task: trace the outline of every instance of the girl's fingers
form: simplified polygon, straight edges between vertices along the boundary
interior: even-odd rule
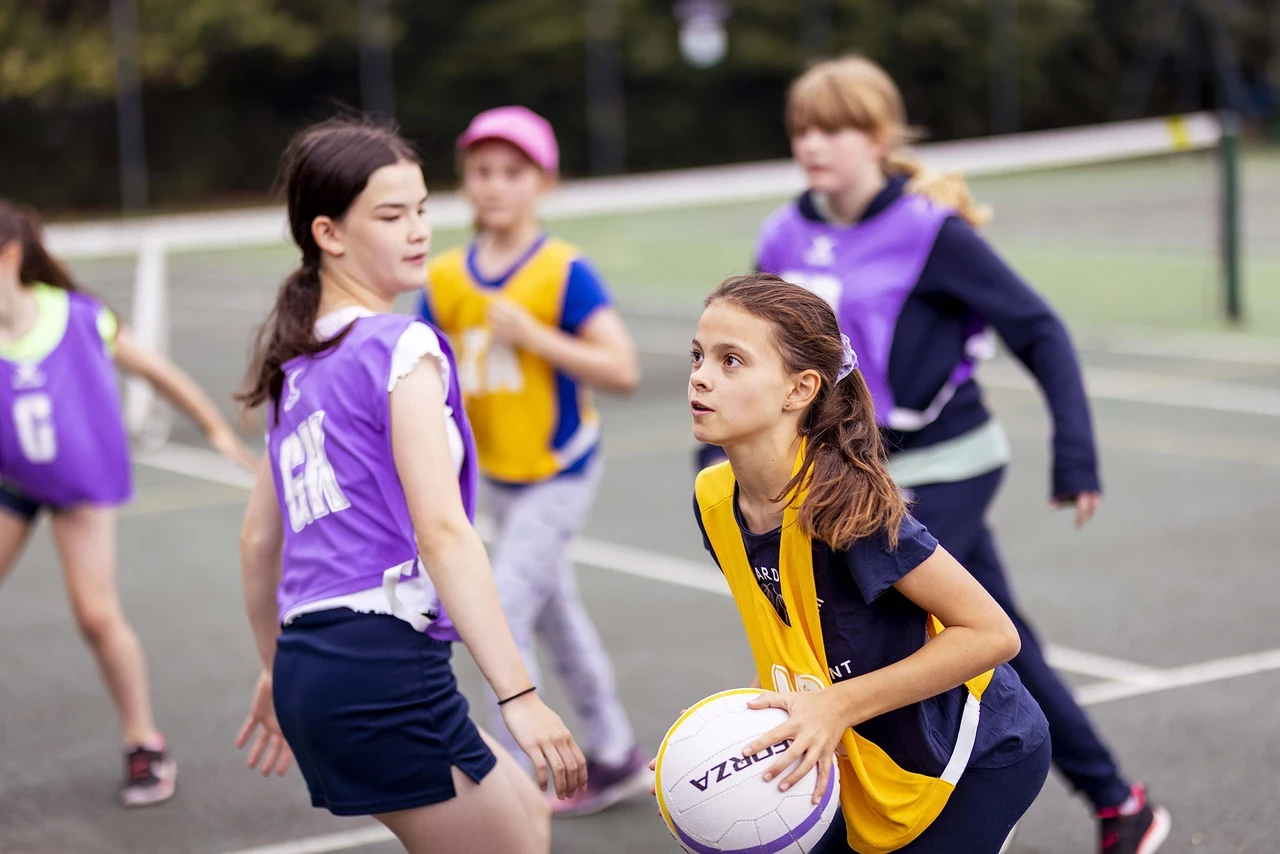
[[[779,787],[781,791],[787,791],[803,778],[808,772],[818,764],[818,759],[813,755],[817,752],[812,746],[801,755],[799,762],[783,780]],[[797,758],[792,756],[793,761]]]
[[[763,709],[772,707],[783,708],[787,708],[785,697],[777,692],[762,691],[760,695],[750,700],[747,705],[750,709]]]
[[[743,757],[752,756],[783,741],[794,737],[794,727],[789,720],[769,732],[749,743],[742,751]]]
[[[252,749],[248,758],[248,763],[250,768],[256,768],[266,748],[271,735],[264,726],[259,732]]]
[[[566,767],[553,742],[546,741],[541,748],[550,766],[556,794],[562,800],[566,795]]]
[[[236,737],[236,745],[239,750],[244,748],[257,725],[257,721],[251,713],[245,720]]]
[[[284,747],[281,753],[280,759],[277,765],[276,775],[283,777],[286,773],[291,763],[292,757],[292,752],[287,743],[288,742],[284,742]]]
[[[766,770],[763,779],[767,782],[775,778],[781,774],[799,758],[798,754],[802,751],[794,741],[789,749]]]
[[[547,762],[543,755],[541,750],[535,746],[533,750],[525,750],[534,764],[536,778],[540,791],[547,792]]]
[[[566,772],[566,795],[571,796],[580,789],[585,787],[585,760],[581,761],[574,755],[573,742],[566,736],[557,747],[558,753],[565,764]]]
[[[821,801],[826,791],[828,780],[832,771],[832,759],[828,756],[818,762],[818,774],[813,797],[813,801],[814,805],[818,805]]]
[[[279,759],[281,748],[279,737],[272,736],[269,741],[261,767],[261,775],[265,778],[270,776]]]

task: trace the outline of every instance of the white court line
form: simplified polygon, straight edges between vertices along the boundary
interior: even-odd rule
[[[1106,682],[1082,687],[1075,692],[1081,705],[1093,705],[1183,687],[1195,686],[1238,677],[1280,670],[1280,648],[1267,651],[1217,659],[1180,667],[1159,669],[1157,682],[1147,685]]]
[[[1165,671],[1159,668],[1155,668],[1129,661],[1050,644],[1045,647],[1046,661],[1055,669],[1105,680],[1114,684],[1148,687],[1161,684]]]

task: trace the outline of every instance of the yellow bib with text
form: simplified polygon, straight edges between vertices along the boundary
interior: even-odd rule
[[[588,388],[572,384],[580,421],[575,432],[554,447],[561,416],[559,377],[555,368],[540,357],[496,340],[486,319],[490,300],[499,295],[520,305],[546,326],[559,327],[571,265],[581,254],[574,246],[550,237],[499,288],[483,287],[469,272],[465,247],[448,251],[430,263],[426,292],[432,320],[449,338],[457,354],[458,374],[465,408],[474,433],[480,471],[489,478],[510,483],[531,483],[551,477],[572,466],[594,447],[600,437],[599,419]]]
[[[774,607],[761,592],[753,574],[734,511],[736,484],[729,462],[703,470],[697,478],[696,496],[703,525],[742,617],[761,684],[775,691],[820,690],[831,685],[819,618],[813,570],[813,543],[797,523],[804,492],[784,512],[778,569],[781,591],[793,624],[790,628],[777,618]],[[994,674],[991,670],[966,683],[969,692],[955,749],[940,778],[904,771],[877,745],[848,728],[836,753],[842,811],[848,832],[848,845],[858,854],[887,854],[915,840],[940,814],[967,764],[975,741],[981,696]],[[927,622],[930,639],[943,628],[931,614]],[[796,464],[803,458],[803,446]]]

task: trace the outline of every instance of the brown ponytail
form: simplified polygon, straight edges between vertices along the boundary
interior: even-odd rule
[[[313,236],[311,226],[318,216],[341,220],[377,169],[403,161],[420,163],[411,146],[393,129],[360,118],[343,117],[322,122],[298,133],[290,143],[282,159],[281,177],[286,193],[291,236],[302,252],[302,263],[281,285],[274,307],[259,330],[243,389],[236,397],[247,410],[269,401],[278,405],[284,382],[283,365],[297,356],[318,354],[338,345],[342,336],[320,342],[314,332],[321,296],[320,274],[322,253]]]
[[[708,306],[717,301],[726,301],[773,324],[773,337],[787,370],[793,373],[811,369],[821,374],[820,388],[803,421],[800,433],[807,438],[807,450],[799,471],[774,500],[792,497],[807,483],[808,493],[800,509],[799,520],[806,533],[842,551],[855,541],[884,531],[892,548],[897,546],[899,529],[906,511],[906,502],[883,465],[884,454],[870,393],[859,371],[855,370],[843,380],[837,380],[842,362],[843,344],[836,315],[825,301],[808,290],[766,272],[726,279],[704,302]]]
[[[38,213],[31,208],[0,199],[0,247],[15,240],[20,243],[22,251],[22,262],[19,276],[22,283],[29,285],[39,282],[70,291],[79,289],[63,265],[54,258],[43,245],[43,223]]]

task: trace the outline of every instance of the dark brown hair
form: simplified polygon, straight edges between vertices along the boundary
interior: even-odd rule
[[[799,521],[806,533],[842,551],[855,541],[884,531],[892,547],[897,546],[899,528],[906,511],[906,502],[884,466],[883,448],[869,390],[858,369],[842,380],[837,380],[842,363],[843,344],[837,318],[827,302],[806,289],[766,272],[728,278],[706,298],[705,305],[726,302],[771,323],[773,341],[790,373],[814,370],[821,376],[820,387],[801,424],[800,433],[808,439],[806,453],[799,470],[774,501],[789,497],[793,502],[803,485],[809,490],[800,508]]]
[[[302,253],[301,264],[281,285],[275,305],[260,328],[243,390],[236,397],[248,409],[268,401],[278,405],[284,378],[283,364],[300,355],[315,355],[336,346],[342,336],[320,342],[313,332],[320,301],[321,251],[312,234],[312,224],[318,216],[342,219],[376,170],[402,161],[421,162],[412,147],[393,129],[361,118],[341,117],[313,125],[296,134],[283,154],[280,179],[285,189],[291,237]]]
[[[70,291],[79,290],[63,265],[51,256],[43,244],[43,223],[38,213],[32,208],[0,199],[0,246],[16,240],[21,244],[22,262],[19,275],[21,282],[28,285],[39,282]]]

